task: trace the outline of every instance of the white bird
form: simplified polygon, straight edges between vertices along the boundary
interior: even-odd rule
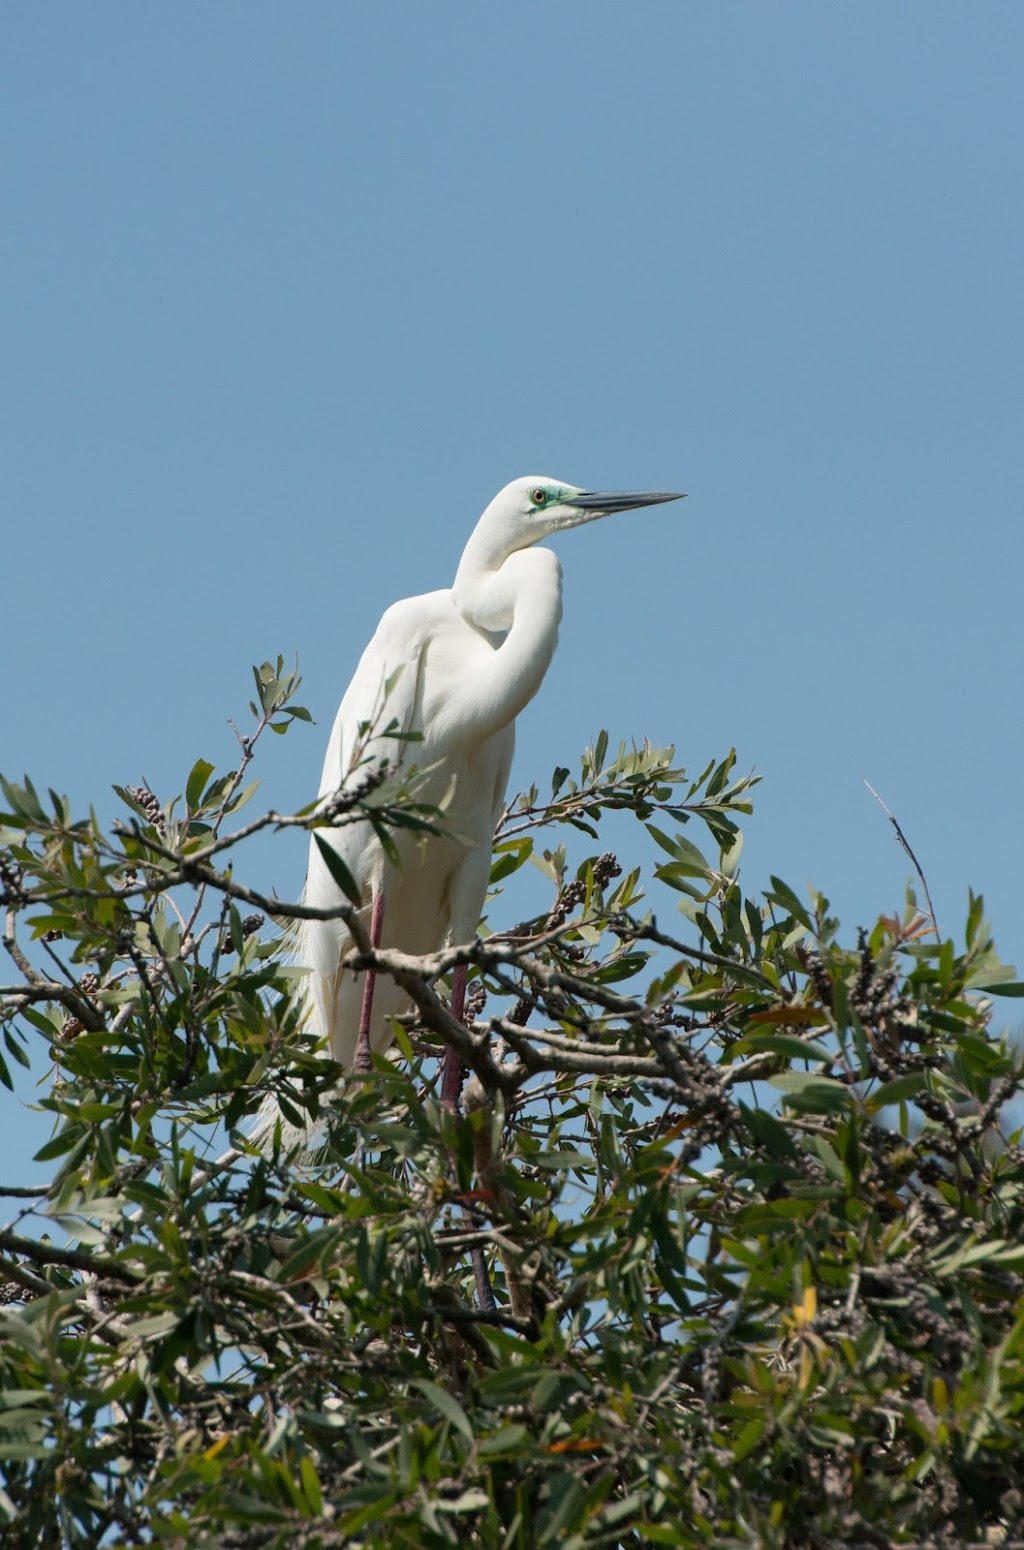
[[[414,767],[421,772],[415,798],[439,809],[444,834],[426,837],[407,830],[392,830],[400,864],[389,862],[367,819],[317,830],[311,839],[305,903],[326,909],[348,902],[318,848],[317,834],[331,846],[359,890],[361,918],[374,945],[420,955],[475,940],[488,882],[495,825],[501,815],[513,752],[515,719],[537,692],[553,656],[562,612],[562,569],[553,551],[535,546],[545,536],[617,512],[681,498],[668,492],[594,493],[546,477],[525,477],[508,484],[483,512],[463,552],[453,586],[395,603],[385,612],[337,712],[323,769],[319,798],[328,800],[386,761],[390,773]],[[342,919],[301,923],[297,960],[309,971],[307,993],[312,1028],[328,1041],[333,1057],[347,1069],[370,1070],[370,1051],[383,1052],[393,1040],[393,1015],[408,1009],[408,1000],[388,975],[356,974],[342,966],[353,941]],[[461,1080],[457,1058],[447,1063],[442,1094],[454,1106]],[[454,974],[452,1011],[463,1017],[465,968]]]

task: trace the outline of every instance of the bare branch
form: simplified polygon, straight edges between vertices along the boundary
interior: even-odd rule
[[[118,1261],[76,1250],[62,1249],[50,1244],[45,1244],[4,1229],[0,1229],[0,1247],[22,1256],[40,1265],[52,1264],[81,1271],[91,1275],[116,1279],[128,1285],[140,1284],[146,1280],[144,1273],[129,1267]]]
[[[922,885],[932,923],[932,927],[937,940],[941,940],[935,912],[927,882],[921,866],[898,821],[879,794],[866,778],[862,778],[865,785],[881,807],[895,830],[897,838],[912,864]]]

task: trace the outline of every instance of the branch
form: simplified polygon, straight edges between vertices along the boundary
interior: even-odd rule
[[[749,978],[751,982],[775,993],[776,987],[770,979],[756,968],[687,944],[659,930],[655,922],[641,924],[624,917],[617,928],[622,936],[630,940],[649,941],[712,967],[727,969],[737,978]]]
[[[0,1277],[16,1284],[33,1296],[47,1296],[56,1289],[48,1282],[34,1275],[16,1261],[5,1257],[0,1257]]]
[[[111,1277],[131,1286],[138,1285],[145,1280],[144,1274],[128,1267],[117,1261],[89,1254],[80,1250],[61,1249],[0,1228],[0,1247],[21,1255],[37,1264],[45,1265],[54,1264],[93,1275]]]
[[[531,1072],[546,1071],[611,1076],[662,1077],[665,1073],[664,1065],[656,1059],[610,1053],[606,1048],[588,1043],[579,1046],[575,1040],[564,1040],[541,1031],[522,1028],[504,1019],[494,1018],[490,1026],[501,1034]],[[548,1047],[550,1054],[540,1055],[533,1046],[535,1042]]]
[[[455,1049],[465,1065],[472,1069],[487,1091],[501,1090],[506,1095],[515,1094],[527,1076],[524,1069],[496,1063],[489,1053],[489,1034],[473,1035],[456,1019],[427,981],[432,976],[428,961],[393,951],[370,951],[348,956],[349,960],[355,958],[366,966],[371,962],[385,972],[409,995],[426,1027],[441,1036],[446,1045]],[[447,955],[434,955],[435,960]]]
[[[13,906],[8,906],[5,915],[5,927],[2,939],[3,947],[30,984],[38,983],[41,978],[22,951],[16,940],[16,913]]]
[[[0,998],[5,1002],[29,1003],[35,1001],[61,1003],[88,1031],[100,1031],[106,1026],[104,1018],[94,1005],[76,989],[53,980],[46,979],[35,970],[25,957],[15,939],[13,923],[10,919],[2,941],[10,956],[25,975],[28,984],[0,986]]]
[[[898,821],[878,793],[866,778],[862,778],[864,784],[880,805],[893,826],[899,842],[909,858],[922,885],[932,922],[932,928],[937,940],[941,941],[934,908],[923,870]]]

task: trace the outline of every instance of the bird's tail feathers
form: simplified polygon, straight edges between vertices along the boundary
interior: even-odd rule
[[[301,1148],[301,1160],[308,1160],[317,1149],[317,1138],[322,1128],[322,1122],[312,1122],[303,1126],[297,1126],[283,1115],[278,1098],[274,1093],[267,1093],[259,1110],[247,1127],[248,1140],[262,1153],[271,1154],[279,1124],[281,1151],[286,1154]],[[298,991],[298,1002],[304,1026],[315,1029],[321,1020],[318,1016],[310,937],[311,922],[294,917],[285,927],[282,946],[282,955],[292,969],[303,971]],[[302,894],[305,901],[309,884]]]
[[[315,1150],[315,1140],[318,1127],[314,1125],[302,1127],[296,1126],[284,1117],[277,1097],[269,1093],[264,1099],[259,1111],[250,1124],[247,1132],[249,1141],[264,1155],[270,1155],[273,1150],[275,1138],[280,1125],[280,1143],[282,1154],[288,1154],[299,1148],[303,1158]]]

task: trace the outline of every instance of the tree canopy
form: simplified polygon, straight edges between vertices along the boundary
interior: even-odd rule
[[[53,1078],[31,1097],[53,1120],[40,1186],[3,1185],[8,1224],[0,1234],[0,1520],[5,1545],[250,1547],[683,1546],[790,1547],[1009,1544],[1024,1531],[1024,1156],[1011,1114],[1024,1084],[1020,1050],[993,1018],[994,996],[1024,993],[997,956],[979,897],[970,896],[963,936],[944,940],[910,889],[903,909],[844,935],[820,893],[804,900],[778,876],[755,898],[739,881],[741,828],[755,783],[728,752],[691,780],[667,749],[595,745],[511,805],[496,833],[487,924],[479,939],[424,960],[372,950],[356,921],[357,961],[401,980],[413,1009],[370,1077],[344,1076],[303,1026],[300,974],[287,958],[287,927],[303,909],[246,886],[246,842],[256,833],[370,819],[386,847],[396,824],[432,832],[444,819],[416,801],[415,778],[370,768],[329,808],[242,818],[267,737],[309,717],[281,660],[257,669],[253,720],[230,772],[195,761],[177,796],[119,788],[123,816],[109,826],[28,780],[2,782],[0,901],[4,913],[0,1077],[17,1096],[32,1042],[45,1041]],[[438,1056],[454,1043],[470,1072],[460,1116],[438,1102]],[[544,909],[516,921],[507,882],[536,862],[548,882]],[[247,1143],[245,1127],[270,1095],[285,1121],[266,1156]],[[470,1017],[458,1024],[446,1007],[447,978],[458,961],[470,965]],[[615,821],[616,854],[602,838],[612,812],[637,820],[636,834]]]

